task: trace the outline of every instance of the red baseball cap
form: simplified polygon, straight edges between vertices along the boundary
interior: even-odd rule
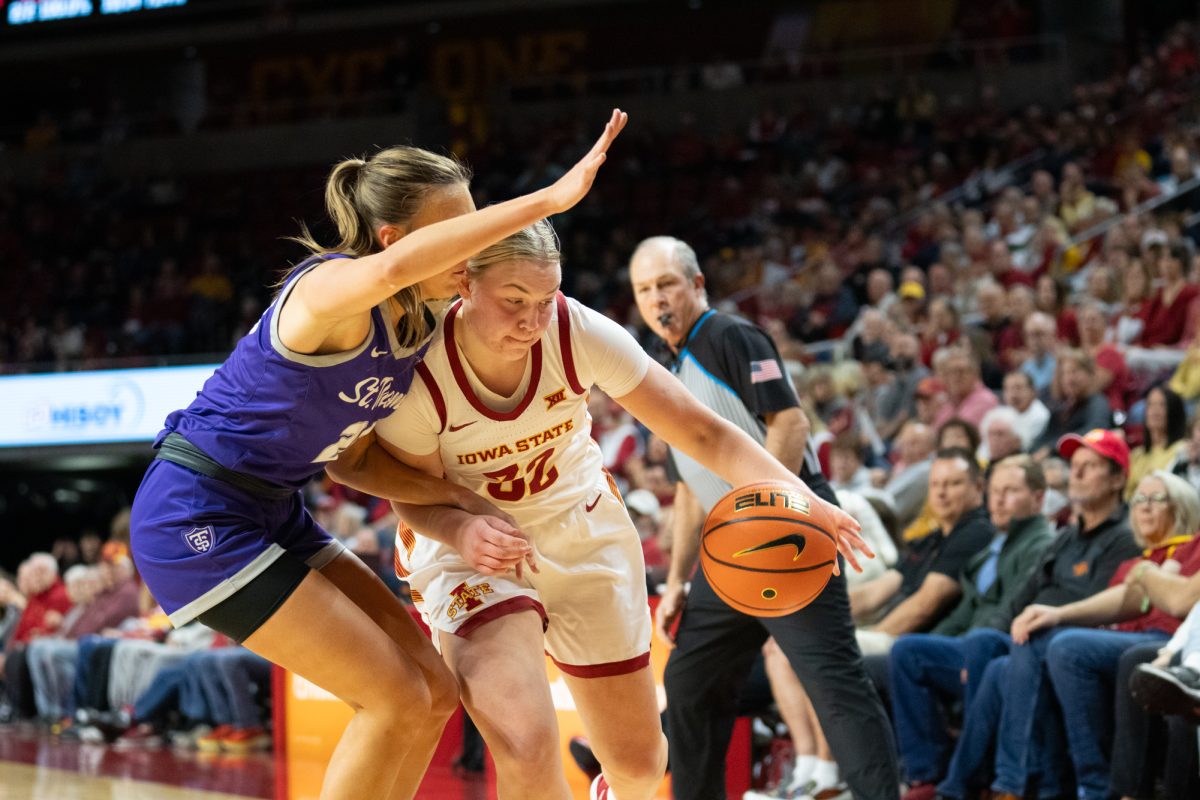
[[[1114,431],[1103,429],[1093,429],[1084,435],[1072,434],[1065,435],[1059,439],[1057,446],[1059,454],[1069,460],[1080,446],[1085,446],[1103,457],[1113,461],[1121,467],[1124,473],[1128,474],[1130,467],[1130,454],[1128,446],[1124,439]]]
[[[123,542],[111,540],[104,543],[101,550],[101,561],[111,563],[118,563],[129,560],[129,549]]]
[[[928,398],[937,396],[945,391],[944,387],[940,381],[933,377],[928,376],[921,379],[917,384],[914,394],[918,397]]]

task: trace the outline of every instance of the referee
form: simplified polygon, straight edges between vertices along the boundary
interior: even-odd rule
[[[774,637],[808,692],[844,780],[858,800],[896,800],[899,794],[894,740],[888,718],[866,673],[854,634],[844,577],[835,575],[817,599],[804,609],[782,618],[754,618],[733,609],[715,595],[701,570],[695,570],[702,518],[731,487],[682,453],[671,452],[678,477],[671,568],[656,620],[661,635],[670,642],[670,626],[680,621],[665,674],[669,751],[675,800],[725,800],[724,756],[734,723],[737,695],[751,664],[769,635]],[[667,343],[675,355],[674,372],[699,400],[752,436],[824,499],[836,501],[805,444],[809,425],[770,338],[758,327],[708,307],[705,282],[693,249],[683,241],[669,237],[653,237],[639,244],[630,261],[630,276],[637,306],[647,326]],[[685,602],[685,581],[693,581]]]

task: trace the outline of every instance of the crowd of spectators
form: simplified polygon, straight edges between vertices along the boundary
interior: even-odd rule
[[[709,296],[763,325],[776,340],[810,417],[822,467],[885,556],[851,590],[873,676],[891,699],[911,800],[990,789],[1003,794],[1153,797],[1162,755],[1144,751],[1148,731],[1168,732],[1177,757],[1166,770],[1165,797],[1196,797],[1195,730],[1141,711],[1127,687],[1153,659],[1169,670],[1170,638],[1200,596],[1200,416],[1200,262],[1194,238],[1200,229],[1200,107],[1191,92],[1200,73],[1200,44],[1191,25],[1181,24],[1135,63],[1103,80],[1077,86],[1062,107],[1006,110],[988,90],[972,102],[943,103],[915,82],[851,108],[765,109],[739,131],[712,136],[686,116],[670,132],[630,126],[591,197],[562,222],[566,291],[638,330],[624,269],[632,246],[644,235],[672,232],[702,254]],[[43,361],[74,369],[101,358],[224,353],[261,313],[275,272],[300,254],[281,241],[278,209],[316,201],[317,171],[120,183],[78,164],[49,177],[38,190],[0,186],[0,257],[21,267],[21,290],[0,298],[0,366],[15,371]],[[89,708],[136,739],[153,740],[172,728],[260,747],[264,744],[260,665],[234,647],[228,669],[192,661],[218,644],[202,633],[171,633],[144,593],[133,614],[126,556],[114,546],[97,566],[70,567],[61,583],[52,556],[32,556],[15,586],[0,584],[13,621],[4,663],[12,711],[88,735]],[[660,580],[671,545],[666,520],[673,498],[666,449],[598,391],[592,399],[593,430],[642,534],[651,588]],[[462,140],[480,205],[553,181],[584,141],[583,120],[525,130],[516,122],[494,126],[486,141]],[[327,482],[309,488],[313,513],[402,594],[391,567],[395,519],[386,503]],[[1200,674],[1170,673],[1175,678],[1200,692]],[[805,787],[787,778],[777,797]],[[202,680],[229,673],[222,690]]]
[[[1156,68],[1132,87],[1116,80],[1080,87],[1070,107],[1054,114],[1036,105],[1010,113],[987,85],[977,97],[937,97],[917,80],[887,85],[858,103],[826,108],[781,102],[719,127],[688,112],[670,126],[635,125],[628,131],[604,181],[588,204],[561,222],[568,256],[568,288],[583,300],[627,317],[631,304],[620,274],[631,245],[644,236],[670,230],[708,256],[710,282],[717,298],[783,282],[780,293],[743,300],[746,313],[787,323],[792,335],[811,340],[837,335],[865,299],[866,276],[875,264],[897,273],[907,263],[926,269],[945,235],[948,209],[928,202],[959,185],[972,207],[1026,174],[1005,167],[1041,153],[1038,163],[1054,176],[1073,155],[1111,158],[1117,131],[1142,127],[1182,102],[1179,95],[1151,88],[1171,84],[1188,66],[1174,60],[1169,74]],[[139,175],[113,175],[103,168],[103,152],[74,159],[53,157],[57,122],[48,118],[33,125],[28,146],[51,153],[35,188],[0,179],[0,256],[23,267],[23,290],[0,302],[0,369],[51,363],[74,367],[94,359],[222,353],[257,317],[279,272],[304,253],[281,238],[296,231],[295,219],[318,220],[322,168],[182,176],[148,166]],[[574,116],[536,122],[496,114],[483,129],[452,127],[446,142],[475,168],[477,201],[497,201],[554,179],[587,143],[588,124]],[[956,242],[974,257],[983,232],[956,218]],[[830,288],[834,265],[848,275],[855,302]],[[1094,125],[1093,120],[1121,119],[1144,104],[1149,108],[1130,124]],[[1031,221],[1016,227],[1013,243],[1024,247],[1036,226]],[[1017,212],[1005,205],[998,218],[1010,225]],[[1046,232],[1035,243],[1047,253],[1054,248]],[[1091,185],[1113,179],[1109,172],[1097,170]],[[787,281],[800,268],[813,280]],[[906,227],[906,217],[922,207],[926,211]]]
[[[138,579],[128,549],[128,511],[116,516],[107,542],[92,532],[81,535],[82,551],[67,537],[55,543],[57,553],[34,552],[19,565],[15,582],[0,576],[0,686],[0,723],[34,724],[57,737],[88,743],[111,743],[120,748],[171,745],[203,751],[242,754],[268,749],[272,741],[269,729],[270,667],[266,661],[198,623],[175,629]]]
[[[893,524],[901,559],[884,574],[851,586],[851,604],[870,673],[893,711],[908,800],[976,797],[1185,798],[1200,790],[1194,742],[1200,710],[1200,674],[1168,665],[1180,646],[1163,648],[1200,596],[1196,467],[1196,333],[1200,268],[1195,246],[1196,112],[1185,92],[1196,70],[1195,42],[1182,26],[1153,54],[1116,79],[1076,89],[1071,107],[1005,118],[1013,131],[1032,124],[1042,151],[1028,175],[996,178],[986,165],[966,174],[940,152],[934,156],[953,177],[923,194],[891,241],[887,217],[862,222],[863,207],[850,204],[838,216],[848,222],[832,240],[791,242],[794,259],[716,293],[771,329],[808,406],[823,465],[836,486],[872,499]],[[800,767],[812,753],[803,751],[774,791],[752,792],[747,797],[807,797],[829,788]],[[1143,708],[1129,687],[1133,678],[1173,687],[1178,703],[1153,709],[1182,717],[1169,723]],[[820,726],[807,719],[799,741],[816,741],[820,764]],[[939,115],[934,137],[956,130]],[[708,263],[710,277],[722,275],[719,254]],[[1151,678],[1152,659],[1166,669]]]

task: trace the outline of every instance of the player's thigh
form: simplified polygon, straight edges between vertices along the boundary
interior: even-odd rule
[[[423,648],[434,650],[428,641],[414,639],[410,648],[399,644],[366,612],[322,573],[312,569],[274,613],[243,642],[245,647],[330,692],[356,709],[390,702],[402,708],[410,703],[428,709],[430,696],[427,678],[415,659]]]
[[[603,763],[616,759],[626,761],[636,758],[653,758],[660,750],[663,740],[657,692],[651,668],[646,666],[630,673],[606,677],[586,678],[563,675],[584,723],[590,743]]]
[[[505,748],[515,753],[556,738],[557,725],[543,650],[543,628],[541,615],[533,609],[526,609],[492,619],[472,629],[466,637],[438,631],[440,647],[447,663],[459,682],[463,701],[487,742],[494,748]]]
[[[553,543],[540,548],[541,559],[540,572],[530,577],[547,612],[549,624],[546,636],[546,651],[566,674],[587,677],[597,674],[625,674],[648,664],[652,626],[647,597],[644,562],[639,537],[620,499],[605,487],[588,511],[580,508],[538,528],[544,540]]]
[[[448,678],[446,668],[426,634],[419,627],[408,610],[375,573],[351,552],[345,551],[322,569],[321,574],[325,577],[356,605],[381,629],[419,664],[423,671]]]

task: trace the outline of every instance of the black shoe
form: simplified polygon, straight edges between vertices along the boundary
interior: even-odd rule
[[[1149,710],[1168,715],[1197,716],[1200,711],[1200,673],[1184,666],[1159,667],[1149,664],[1140,664],[1131,676],[1130,687],[1134,699]]]
[[[579,769],[585,773],[589,780],[594,780],[601,772],[601,766],[587,740],[580,736],[573,736],[569,742],[569,752]]]

